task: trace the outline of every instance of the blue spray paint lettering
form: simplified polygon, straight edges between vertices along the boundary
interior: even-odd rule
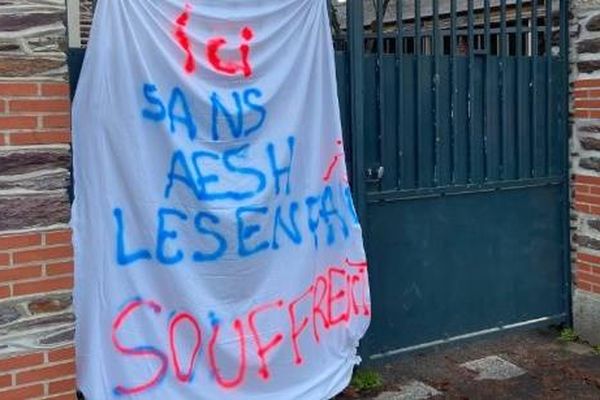
[[[142,114],[144,118],[157,122],[163,121],[166,117],[166,109],[163,103],[160,98],[154,95],[158,90],[155,84],[144,84],[143,88],[144,96],[147,102],[156,109],[152,110],[147,108],[142,109]]]
[[[281,185],[279,180],[281,176],[287,176],[285,187],[285,193],[289,194],[291,190],[290,187],[290,178],[294,153],[295,139],[292,135],[287,139],[289,154],[289,160],[286,166],[280,167],[277,164],[275,146],[271,143],[268,144],[267,149],[268,156],[273,177],[275,184],[275,188],[276,194],[280,194],[281,190]]]
[[[264,190],[266,186],[266,177],[262,172],[254,168],[237,166],[232,163],[232,159],[237,158],[242,158],[247,159],[246,154],[250,146],[248,144],[243,146],[226,151],[223,156],[223,162],[228,171],[242,175],[253,176],[257,181],[257,188],[252,192],[243,192],[238,194],[238,198],[235,200],[240,200],[250,198]]]
[[[299,208],[298,202],[291,202],[289,209],[289,218],[290,222],[289,227],[284,221],[281,215],[282,213],[282,206],[277,207],[275,214],[274,221],[273,235],[272,244],[272,248],[276,250],[280,247],[277,237],[278,227],[280,227],[291,241],[296,244],[300,244],[302,241],[302,237],[300,232],[296,223],[296,214]]]
[[[204,175],[200,167],[199,160],[205,158],[216,161],[220,160],[219,154],[207,151],[197,151],[192,154],[192,164],[196,173],[197,177],[199,200],[217,200],[227,198],[223,194],[215,193],[209,193],[207,186],[212,183],[219,183],[219,177],[215,174],[210,174]]]
[[[252,159],[247,155],[251,146],[247,144],[226,150],[222,154],[204,150],[193,152],[189,159],[179,150],[173,153],[167,178],[167,184],[165,188],[164,197],[169,200],[176,181],[181,183],[191,191],[198,200],[203,201],[231,200],[238,201],[250,199],[263,192],[267,186],[267,175],[259,169],[250,165]],[[289,146],[290,160],[288,166],[280,167],[276,165],[278,157],[275,152],[275,147],[271,142],[267,146],[267,151],[271,159],[271,170],[274,180],[276,193],[280,193],[282,185],[280,181],[287,174],[286,193],[290,192],[289,176],[291,173],[294,143],[294,138],[290,137],[287,141]],[[253,179],[235,180],[242,183],[237,186],[244,186],[246,190],[223,190],[216,189],[225,173],[227,178],[247,177]]]
[[[264,215],[268,213],[268,207],[241,207],[236,210],[236,215],[238,231],[238,254],[242,257],[247,257],[262,251],[268,249],[270,245],[268,241],[263,241],[255,245],[251,248],[247,248],[247,241],[261,231],[261,225],[255,223],[255,224],[246,225],[243,217],[247,214]]]
[[[170,120],[170,131],[175,134],[176,130],[176,123],[183,124],[187,130],[189,139],[192,140],[196,139],[197,129],[196,124],[195,124],[186,98],[183,92],[180,88],[176,87],[173,90],[169,104],[168,112]],[[176,114],[175,112],[178,105],[182,112],[182,114]]]
[[[255,88],[249,88],[244,93],[244,101],[247,106],[254,111],[259,114],[259,118],[257,122],[252,126],[246,129],[244,133],[245,136],[249,136],[253,133],[259,130],[262,126],[267,116],[267,112],[265,108],[261,105],[257,104],[251,100],[251,96],[257,98],[257,99],[262,97],[262,92]]]
[[[347,224],[334,203],[332,187],[328,186],[324,189],[321,199],[321,206],[320,215],[327,225],[327,243],[330,245],[335,242],[335,230],[330,217],[336,217],[340,224],[343,234],[346,239],[349,235],[349,232]]]
[[[116,208],[112,211],[116,221],[116,251],[118,264],[124,266],[140,260],[148,259],[148,260],[152,259],[150,251],[143,249],[127,253],[126,249],[125,240],[125,230],[123,218],[123,213],[121,208]]]
[[[167,185],[165,189],[164,198],[169,199],[175,181],[178,181],[182,183],[192,191],[198,200],[201,200],[201,194],[198,190],[193,176],[188,166],[185,155],[179,150],[174,152],[171,160],[170,169],[167,177],[168,181]],[[178,165],[182,171],[182,174],[177,173],[176,170]]]
[[[220,139],[219,130],[219,113],[222,113],[225,118],[231,134],[235,138],[239,138],[242,134],[244,113],[243,115],[242,101],[239,93],[234,91],[232,94],[237,109],[236,112],[236,120],[234,120],[234,116],[222,102],[216,91],[211,95],[212,111],[212,138],[216,141]]]
[[[263,173],[253,168],[244,168],[233,165],[231,159],[244,151],[246,146],[242,146],[242,148],[233,149],[225,152],[222,159],[220,155],[215,153],[204,151],[200,151],[192,153],[192,163],[197,175],[198,191],[200,196],[200,200],[210,201],[232,199],[230,200],[241,201],[251,198],[266,187],[266,180]],[[209,190],[208,184],[216,184],[220,182],[220,177],[216,174],[203,174],[200,161],[202,158],[217,161],[222,161],[226,169],[230,172],[241,174],[254,176],[257,180],[257,187],[255,191],[228,191],[220,192],[213,190]],[[206,170],[215,170],[211,166]]]
[[[308,227],[310,231],[313,235],[314,243],[315,248],[317,249],[319,245],[317,230],[318,230],[320,219],[320,213],[318,207],[317,209],[316,218],[313,218],[313,212],[316,206],[318,206],[320,201],[320,197],[309,196],[305,201],[308,211]]]
[[[359,224],[359,220],[358,215],[354,206],[353,198],[352,195],[351,190],[349,186],[344,187],[344,195],[347,207],[351,217],[354,224]]]
[[[165,248],[168,240],[174,240],[178,236],[177,231],[167,230],[165,226],[165,219],[169,216],[174,216],[184,221],[187,220],[187,215],[175,209],[161,208],[158,211],[158,227],[156,251],[156,255],[159,262],[166,265],[172,265],[178,263],[183,259],[184,255],[182,250],[178,249],[175,254],[170,256],[166,254]]]
[[[217,249],[210,253],[206,253],[199,251],[193,252],[193,259],[197,262],[205,262],[217,260],[223,255],[227,248],[227,241],[222,235],[215,231],[204,227],[203,220],[207,220],[214,225],[221,223],[218,217],[208,212],[199,212],[194,219],[196,229],[199,233],[213,238],[217,244]]]
[[[234,138],[246,137],[259,130],[266,118],[267,112],[263,106],[253,101],[252,97],[257,98],[262,97],[262,93],[259,89],[251,88],[246,90],[241,94],[236,91],[231,92],[231,96],[235,105],[235,110],[231,111],[223,102],[220,96],[214,91],[210,98],[212,106],[212,128],[211,126],[212,139],[216,141],[222,139],[221,124],[218,123],[224,119],[229,130],[230,135]],[[245,107],[258,114],[258,121],[253,125],[244,129],[245,121]]]

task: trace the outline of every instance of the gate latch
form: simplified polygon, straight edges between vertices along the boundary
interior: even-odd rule
[[[374,168],[368,168],[366,172],[366,179],[369,181],[380,181],[383,177],[385,172],[385,168],[382,166],[378,166]]]

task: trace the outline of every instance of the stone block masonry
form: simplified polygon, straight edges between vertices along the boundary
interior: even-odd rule
[[[68,88],[67,83],[56,83],[4,82],[0,81],[0,167],[0,231],[11,231],[65,224],[69,219],[69,202],[68,189],[69,183],[70,151],[69,147],[70,135],[69,129],[70,123]]]
[[[582,338],[594,344],[600,344],[600,1],[574,1],[572,9],[573,13],[571,43],[572,110],[574,119],[571,146],[572,189],[573,253],[573,273],[574,277],[573,310],[575,329]]]
[[[75,398],[75,373],[73,340],[74,318],[72,310],[73,263],[70,231],[67,226],[70,216],[70,107],[66,60],[66,13],[64,0],[0,0],[0,400],[31,400],[35,399],[70,400]]]

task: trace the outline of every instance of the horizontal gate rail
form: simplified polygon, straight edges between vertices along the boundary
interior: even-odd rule
[[[446,345],[471,339],[475,339],[509,330],[513,331],[516,329],[527,329],[542,328],[551,325],[557,325],[562,323],[567,315],[565,312],[560,314],[539,318],[532,320],[515,323],[478,331],[443,339],[437,340],[416,345],[388,351],[383,353],[370,355],[370,360],[377,360],[397,355],[410,353],[433,347],[437,347]]]
[[[456,185],[441,187],[422,188],[413,190],[380,192],[372,192],[367,195],[367,200],[369,203],[384,202],[391,202],[403,200],[410,200],[418,198],[460,195],[471,193],[491,192],[505,190],[518,190],[538,187],[562,185],[564,182],[564,177],[549,177],[545,178],[530,179],[525,181],[521,180],[509,180],[501,182],[496,182],[488,184],[474,184]]]

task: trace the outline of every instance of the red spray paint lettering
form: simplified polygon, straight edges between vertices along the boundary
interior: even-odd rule
[[[247,367],[246,360],[246,345],[242,322],[236,319],[233,324],[234,329],[238,332],[239,342],[240,342],[239,355],[240,353],[238,370],[237,374],[233,379],[227,380],[223,377],[217,364],[216,349],[215,349],[220,329],[219,323],[215,323],[213,326],[213,333],[209,344],[208,353],[210,368],[219,386],[225,389],[232,389],[241,385],[245,377]]]
[[[201,330],[199,325],[195,318],[188,313],[179,313],[173,317],[169,325],[169,342],[175,375],[180,382],[188,382],[192,379],[193,371],[201,346]],[[186,372],[182,372],[176,347],[176,334],[178,325],[186,320],[193,327],[195,338],[195,343],[191,353],[190,361]]]
[[[184,65],[184,70],[190,74],[194,72],[196,68],[196,62],[192,50],[191,41],[187,33],[186,29],[189,23],[190,19],[191,9],[191,5],[186,4],[185,8],[181,15],[177,18],[176,23],[175,33],[174,33],[176,40],[186,55]]]
[[[260,378],[266,383],[271,377],[268,361],[278,347],[290,345],[295,365],[301,366],[304,360],[300,347],[301,336],[308,328],[309,323],[313,326],[314,345],[318,347],[324,334],[337,327],[348,325],[355,317],[371,315],[368,300],[367,262],[355,262],[347,259],[339,266],[332,266],[318,276],[302,294],[287,301],[282,299],[265,303],[252,309],[244,316],[233,320],[232,327],[236,340],[226,342],[238,347],[231,352],[234,356],[233,361],[229,358],[226,371],[218,362],[219,337],[225,325],[214,317],[208,327],[203,326],[194,315],[186,312],[179,312],[169,319],[167,330],[169,350],[167,354],[151,346],[126,347],[118,338],[118,333],[125,322],[131,319],[145,306],[159,316],[163,307],[156,302],[136,299],[128,303],[116,316],[112,325],[112,342],[117,352],[133,360],[137,357],[151,358],[160,363],[154,375],[145,382],[134,386],[117,385],[113,391],[118,395],[134,395],[146,392],[158,385],[171,364],[177,383],[190,384],[195,371],[203,362],[201,354],[203,327],[212,330],[208,345],[204,364],[212,374],[217,385],[224,390],[233,390],[243,385],[250,369],[256,367]],[[267,336],[260,328],[260,320],[268,316],[274,318],[278,316],[287,320],[287,325],[274,332],[271,324]],[[182,332],[191,332],[193,339],[188,342],[178,341]],[[247,341],[250,336],[254,341],[255,353],[248,348]],[[183,366],[181,356],[184,352],[188,361]]]
[[[329,325],[334,326],[342,322],[348,322],[350,315],[345,312],[338,316],[334,316],[334,307],[336,303],[342,301],[347,295],[346,290],[342,289],[336,291],[335,284],[335,276],[336,274],[342,277],[344,283],[344,287],[347,287],[347,274],[345,270],[334,268],[330,268],[328,271],[328,290],[327,313]],[[351,304],[351,301],[347,302]]]
[[[328,286],[326,278],[320,276],[316,278],[315,287],[313,294],[312,319],[313,319],[313,334],[316,342],[319,343],[320,339],[317,326],[317,316],[320,316],[323,322],[323,326],[325,329],[329,329],[329,322],[325,313],[322,308],[322,304],[326,299]],[[319,297],[318,292],[319,284],[322,284],[323,290]],[[317,298],[319,299],[317,302]]]
[[[118,352],[124,355],[136,357],[152,358],[156,359],[160,362],[160,366],[155,373],[154,376],[147,381],[136,386],[127,387],[122,385],[117,385],[114,389],[115,395],[132,395],[142,393],[158,384],[164,378],[167,371],[168,363],[167,356],[163,353],[151,346],[141,346],[133,348],[129,348],[121,343],[117,336],[119,330],[130,315],[143,306],[149,307],[154,313],[159,314],[162,307],[155,302],[136,299],[124,307],[124,309],[118,314],[113,323],[112,328],[112,339],[113,345]]]
[[[268,380],[270,376],[266,359],[268,353],[283,341],[283,334],[279,333],[275,334],[267,344],[263,344],[255,324],[255,321],[257,314],[261,313],[273,308],[281,308],[285,305],[283,300],[280,300],[275,303],[263,305],[258,307],[250,312],[248,316],[248,324],[255,341],[257,349],[257,354],[260,362],[259,375],[263,380]]]
[[[228,43],[224,37],[219,36],[208,39],[206,46],[206,58],[209,65],[212,69],[222,74],[230,76],[242,75],[247,78],[252,76],[253,70],[250,60],[251,51],[250,44],[255,35],[253,29],[248,26],[244,26],[240,32],[240,37],[241,41],[237,49],[240,58],[236,60],[227,60],[222,57],[221,52]],[[190,4],[186,4],[184,9],[175,21],[174,38],[176,42],[183,51],[185,55],[183,67],[186,73],[191,74],[196,71],[196,60],[193,51],[192,41],[187,31],[191,20],[191,12],[192,8]]]
[[[330,162],[326,171],[323,177],[323,181],[327,182],[330,181],[337,166],[344,157],[345,156],[343,150],[343,148],[339,153],[335,154]],[[342,141],[338,139],[336,143],[338,147],[342,147],[343,142]],[[347,181],[347,177],[343,177],[345,178],[343,179]]]
[[[242,41],[238,49],[240,54],[240,59],[235,61],[227,60],[223,60],[220,54],[221,49],[227,44],[227,40],[222,37],[210,38],[207,44],[206,53],[209,64],[218,72],[228,75],[232,75],[243,74],[244,77],[250,77],[252,74],[252,67],[249,60],[250,56],[250,47],[249,42],[254,38],[254,31],[249,27],[247,26],[242,29],[240,34]]]
[[[288,311],[290,319],[291,327],[291,338],[295,364],[299,365],[303,363],[303,359],[299,348],[298,339],[303,331],[305,330],[309,322],[309,318],[305,316],[299,326],[299,328],[296,319],[295,309],[296,305],[306,299],[309,295],[313,294],[314,290],[314,285],[311,285],[301,296],[291,301],[288,307]]]

